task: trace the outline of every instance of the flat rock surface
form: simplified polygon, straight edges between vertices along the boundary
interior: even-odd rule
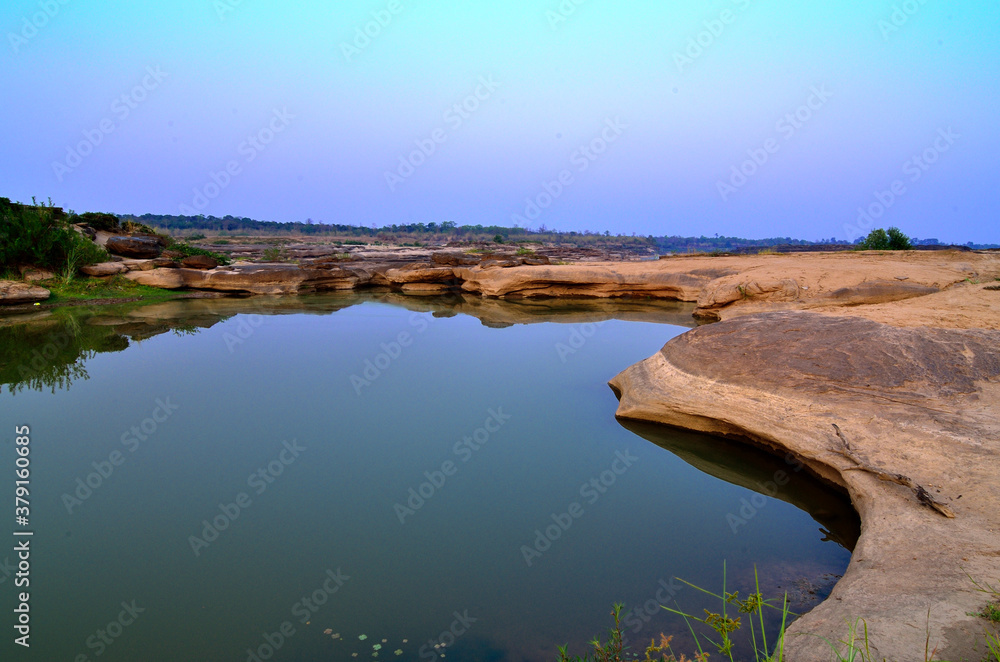
[[[752,314],[695,329],[669,341],[659,353],[619,374],[611,383],[621,399],[618,415],[624,419],[653,422],[745,439],[781,454],[791,451],[817,474],[847,490],[862,520],[862,533],[847,571],[828,599],[791,626],[787,643],[789,661],[830,660],[830,649],[816,634],[836,642],[846,637],[848,624],[865,617],[877,659],[905,660],[922,659],[927,632],[940,660],[981,659],[983,651],[973,649],[982,622],[966,613],[980,610],[985,602],[965,574],[993,583],[1000,573],[1000,330],[890,326],[857,315],[848,317],[797,311]],[[955,514],[951,519],[920,502],[911,488],[881,479],[847,456],[834,424],[844,433],[854,455],[870,469],[906,476]]]
[[[0,305],[32,303],[44,301],[49,298],[50,294],[49,290],[39,286],[20,281],[4,280],[0,280]]]

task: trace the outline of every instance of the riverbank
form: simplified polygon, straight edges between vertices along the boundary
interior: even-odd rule
[[[695,319],[720,322],[696,328],[671,341],[656,355],[622,372],[611,383],[620,398],[620,420],[657,423],[738,439],[780,454],[792,453],[815,474],[848,494],[861,518],[862,532],[847,572],[828,599],[791,626],[787,646],[792,660],[826,660],[830,649],[819,636],[837,642],[857,618],[867,619],[873,648],[889,659],[912,659],[929,634],[940,659],[981,659],[975,645],[982,623],[973,615],[984,603],[968,576],[989,582],[1000,578],[1000,311],[1000,255],[996,252],[871,252],[675,257],[656,261],[555,264],[546,256],[438,251],[409,260],[317,258],[297,264],[239,264],[211,269],[139,268],[119,277],[191,296],[206,296],[374,290],[417,303],[444,295],[456,297],[487,324],[521,323],[520,315],[490,308],[489,302],[504,298],[524,304],[524,313],[551,300],[604,300],[612,308],[639,297],[692,302]]]
[[[829,598],[799,620],[787,632],[786,659],[830,660],[829,642],[841,641],[857,618],[865,618],[876,659],[905,660],[922,656],[927,639],[940,660],[982,660],[982,620],[976,616],[986,600],[969,579],[995,582],[1000,575],[1000,295],[995,254],[933,256],[875,256],[761,263],[716,281],[698,296],[698,314],[723,320],[678,336],[652,357],[623,371],[610,382],[620,399],[618,415],[622,420],[652,422],[738,439],[783,455],[790,453],[820,477],[847,492],[862,520],[862,533],[848,568]]]

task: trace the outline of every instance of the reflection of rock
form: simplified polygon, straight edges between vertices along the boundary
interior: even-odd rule
[[[49,298],[50,292],[46,289],[36,285],[18,281],[4,280],[0,280],[0,305],[32,303],[43,301]]]
[[[131,258],[157,258],[163,250],[161,244],[156,238],[145,236],[111,236],[106,240],[105,248],[111,253]]]
[[[928,631],[942,659],[971,658],[975,618],[964,615],[982,606],[965,573],[979,578],[1000,576],[996,531],[1000,528],[1000,470],[1000,331],[892,327],[858,317],[836,317],[806,312],[776,312],[745,316],[699,328],[673,339],[657,354],[619,374],[611,383],[621,398],[619,416],[748,440],[782,455],[790,451],[812,471],[849,492],[862,521],[862,532],[847,572],[828,599],[796,623],[789,632],[817,634],[834,641],[844,635],[844,623],[864,616],[880,658],[912,659],[915,650],[923,650],[928,600],[933,601]],[[953,520],[922,504],[911,490],[893,482],[885,482],[847,457],[832,424],[837,424],[851,444],[851,452],[871,468],[908,477],[955,511]],[[827,660],[830,651],[817,637],[790,637],[787,642],[788,660]]]
[[[836,485],[823,481],[793,457],[783,458],[753,446],[721,438],[708,438],[660,425],[627,420],[621,420],[622,425],[636,434],[668,450],[701,471],[725,481],[785,501],[810,514],[826,531],[828,538],[850,550],[854,548],[860,533],[859,522],[846,491]],[[734,532],[744,523],[734,520]]]

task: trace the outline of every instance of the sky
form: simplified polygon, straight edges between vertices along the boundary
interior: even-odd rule
[[[0,80],[6,99],[0,106],[0,196],[27,202],[33,195],[78,212],[230,215],[265,220],[375,224],[452,222],[632,234],[855,239],[875,227],[897,226],[911,236],[963,243],[1000,242],[1000,3],[977,0],[878,0],[862,3],[825,3],[784,0],[635,1],[585,0],[270,2],[263,0],[179,0],[139,3],[122,0],[4,0],[0,13]]]

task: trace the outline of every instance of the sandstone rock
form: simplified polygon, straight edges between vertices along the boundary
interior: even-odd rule
[[[124,257],[137,258],[154,258],[159,257],[163,249],[159,241],[155,238],[147,236],[112,236],[106,241],[105,248],[110,252]]]
[[[438,252],[432,254],[431,259],[432,263],[439,265],[448,266],[473,265],[477,264],[481,261],[482,256],[478,254],[451,252]]]
[[[139,259],[127,259],[122,261],[122,264],[130,271],[146,271],[151,270],[159,266],[164,266],[163,264],[159,265],[156,264],[161,258],[143,260]],[[170,259],[164,262],[171,263]]]
[[[88,225],[84,224],[76,224],[72,227],[79,233],[94,241],[97,239],[97,234],[96,230]]]
[[[128,268],[124,261],[120,262],[105,262],[81,267],[80,271],[86,275],[94,277],[101,277],[110,276],[128,271]]]
[[[826,295],[824,299],[846,305],[876,304],[902,300],[931,294],[941,291],[936,287],[914,283],[882,281],[868,281],[836,290]],[[899,281],[907,280],[908,277],[895,277]]]
[[[940,659],[979,659],[981,654],[971,649],[980,626],[969,613],[980,609],[985,598],[974,591],[966,574],[980,578],[1000,576],[1000,553],[996,533],[1000,528],[1000,434],[1000,331],[893,327],[862,318],[794,311],[746,315],[690,331],[668,342],[659,353],[621,373],[610,383],[620,397],[619,416],[623,419],[654,422],[740,439],[802,462],[812,475],[846,491],[862,519],[862,532],[847,571],[828,599],[794,623],[785,642],[786,659],[806,662],[830,659],[830,649],[820,636],[836,642],[844,637],[846,625],[863,616],[878,659],[906,660],[922,655],[927,631]],[[876,477],[872,470],[907,477],[955,514],[950,519],[925,504],[911,488]],[[836,424],[850,444],[849,453],[832,424]]]
[[[43,301],[49,298],[50,293],[47,289],[31,284],[19,281],[4,280],[0,280],[0,305],[23,304]]]
[[[213,269],[219,266],[219,262],[215,259],[209,256],[203,255],[194,255],[183,258],[180,263],[182,267],[187,268],[208,270],[209,269]]]
[[[21,277],[26,281],[33,282],[46,280],[56,277],[55,273],[49,270],[36,268],[25,268],[21,270]]]
[[[345,270],[336,271],[303,269],[293,265],[276,265],[248,264],[208,270],[182,268],[172,269],[156,269],[151,271],[129,272],[125,277],[141,284],[168,289],[203,289],[223,292],[278,295],[283,294],[295,294],[353,288],[359,280],[358,276]]]
[[[439,283],[454,280],[454,270],[449,267],[435,267],[425,263],[414,263],[400,268],[390,269],[385,272],[386,279],[392,284],[415,283]]]

